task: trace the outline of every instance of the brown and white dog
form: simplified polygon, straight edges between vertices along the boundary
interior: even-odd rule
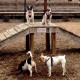
[[[42,23],[44,25],[50,25],[52,17],[51,10],[51,8],[48,8],[46,12],[45,12],[43,16]]]
[[[56,65],[60,62],[62,64],[63,74],[61,75],[65,75],[66,69],[65,67],[66,63],[65,55],[61,56],[62,55],[53,57],[45,56],[44,57],[43,52],[40,56],[40,60],[43,62],[45,62],[48,68],[48,74],[49,78],[51,75],[51,67]]]
[[[27,10],[26,15],[27,23],[34,22],[34,17],[33,6],[27,6]]]
[[[30,74],[31,77],[32,75],[32,68],[35,67],[35,71],[37,72],[35,60],[34,62],[33,57],[31,51],[29,51],[28,50],[27,55],[31,55],[30,56],[19,64],[18,69],[20,71],[25,70],[29,70]]]

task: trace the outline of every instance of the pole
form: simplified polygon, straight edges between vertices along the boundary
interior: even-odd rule
[[[47,32],[46,35],[46,50],[49,51],[50,51],[50,39],[49,28],[47,28],[46,31]]]
[[[26,0],[24,0],[24,22],[26,22]]]
[[[30,33],[30,50],[34,55],[34,33]]]
[[[46,31],[47,31],[46,36],[46,50],[49,51],[50,49],[50,39],[49,28],[47,28]],[[44,14],[46,12],[47,8],[47,0],[44,0]]]
[[[30,42],[29,35],[30,34],[26,35],[26,52],[30,50],[29,44]]]
[[[52,54],[55,54],[56,52],[56,33],[51,33],[51,42]]]
[[[44,12],[46,12],[47,8],[47,0],[44,0]]]

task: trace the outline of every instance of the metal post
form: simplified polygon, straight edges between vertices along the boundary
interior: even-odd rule
[[[29,35],[30,34],[26,35],[26,51],[27,51],[31,50],[29,48],[29,43],[30,43],[29,39]]]
[[[46,50],[49,51],[50,51],[50,39],[49,28],[47,28],[46,31],[47,32],[46,35]]]
[[[24,0],[24,22],[26,22],[26,0]]]
[[[34,55],[34,33],[30,33],[30,50]]]
[[[55,54],[56,52],[56,33],[51,33],[51,43],[52,53]]]

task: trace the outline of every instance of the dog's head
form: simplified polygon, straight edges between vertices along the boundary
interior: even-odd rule
[[[39,58],[39,59],[41,62],[45,62],[44,56],[45,57],[42,52]]]
[[[27,6],[27,10],[30,11],[34,10],[33,9],[33,6]]]
[[[31,17],[33,12],[33,6],[27,6],[27,9],[29,17]]]
[[[28,55],[31,57],[33,57],[32,54],[32,52],[30,51],[28,51],[27,54]]]
[[[51,8],[47,8],[46,13],[47,19],[49,19],[51,15]]]
[[[51,7],[47,8],[46,14],[49,15],[51,14],[51,8],[49,8]]]

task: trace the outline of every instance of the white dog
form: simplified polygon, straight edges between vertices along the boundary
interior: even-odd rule
[[[27,10],[26,15],[27,23],[34,22],[34,17],[33,6],[27,6]]]
[[[41,61],[46,63],[48,68],[48,75],[50,78],[51,74],[51,67],[56,65],[60,62],[62,65],[63,70],[63,74],[61,75],[65,75],[66,70],[65,67],[66,63],[65,54],[64,56],[60,56],[52,57],[45,56],[44,57],[43,52],[40,57],[40,59]]]
[[[45,12],[43,16],[42,23],[44,25],[50,25],[52,17],[51,10],[51,8],[48,8],[46,12]]]
[[[35,70],[37,73],[36,64],[33,59],[33,57],[31,51],[28,51],[27,54],[30,55],[30,56],[19,64],[18,69],[20,71],[25,70],[29,70],[30,72],[30,76],[32,76],[32,67],[35,67]]]

